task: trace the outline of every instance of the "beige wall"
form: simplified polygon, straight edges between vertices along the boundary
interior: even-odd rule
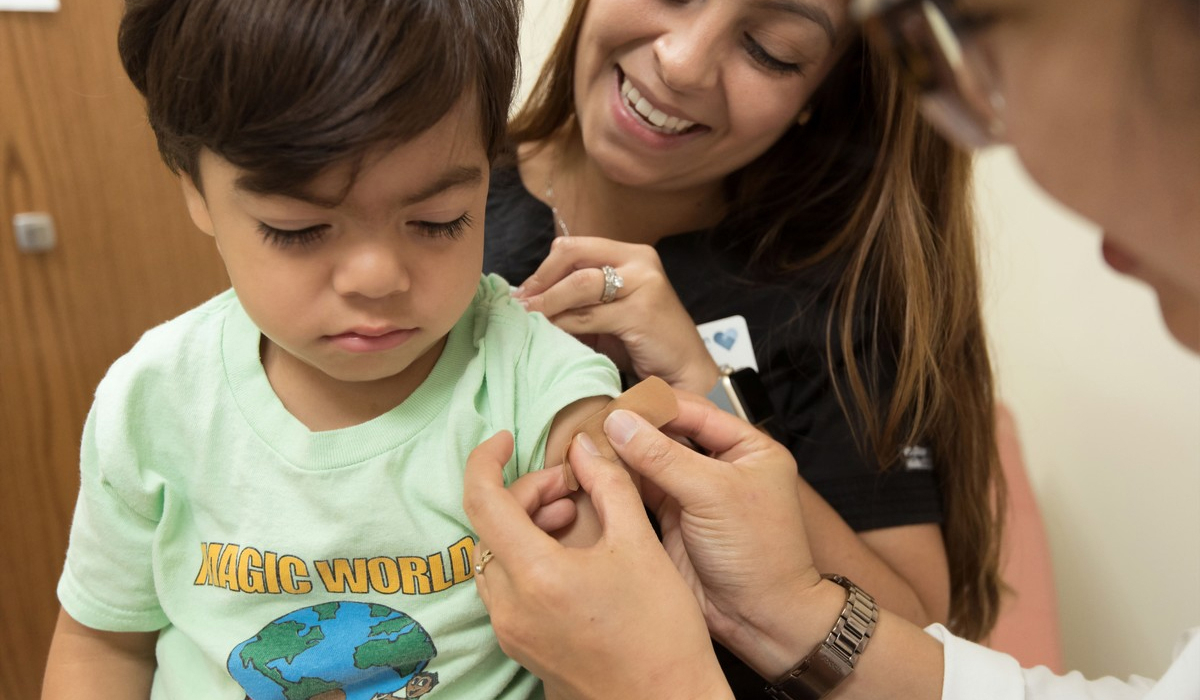
[[[522,72],[518,96],[518,104],[526,97],[537,77],[538,70],[553,46],[572,4],[572,0],[525,0],[525,8],[520,42],[522,63]]]
[[[1017,415],[1034,488],[1042,504],[1055,560],[1068,665],[1090,675],[1160,674],[1180,629],[1200,624],[1200,407],[1200,363],[1168,338],[1148,291],[1107,271],[1099,258],[1097,238],[1090,227],[1052,203],[1025,179],[1009,154],[1002,150],[980,158],[980,216],[985,235],[987,308],[1001,393]],[[569,9],[570,0],[527,0],[522,44],[524,71],[520,96],[525,96]]]
[[[1161,674],[1180,630],[1200,624],[1200,388],[1200,362],[1169,337],[1149,288],[1116,275],[1102,263],[1096,228],[1055,204],[1026,177],[1009,150],[999,149],[979,157],[979,215],[984,236],[987,312],[1000,392],[1013,409],[1021,430],[1031,480],[1042,506],[1054,559],[1067,664],[1090,675]]]

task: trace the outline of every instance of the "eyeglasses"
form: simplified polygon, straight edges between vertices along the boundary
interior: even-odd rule
[[[957,10],[955,0],[853,0],[850,11],[864,26],[865,33],[870,41],[894,54],[921,93],[921,107],[926,118],[950,138],[967,147],[978,148],[1003,141],[1005,134],[1002,118],[1004,99],[998,89],[993,70],[978,43],[970,38],[989,20],[969,17]]]

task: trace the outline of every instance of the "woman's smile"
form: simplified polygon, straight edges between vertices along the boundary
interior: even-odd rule
[[[644,121],[649,128],[667,135],[681,135],[692,130],[707,129],[708,127],[675,114],[675,110],[670,107],[661,108],[646,95],[641,92],[618,66],[616,70],[620,92],[626,106]]]
[[[655,148],[671,148],[688,143],[710,132],[711,128],[684,117],[679,110],[668,105],[661,105],[650,99],[648,90],[637,88],[618,66],[614,71],[614,80],[610,106],[615,124],[620,131],[634,138],[643,145]]]

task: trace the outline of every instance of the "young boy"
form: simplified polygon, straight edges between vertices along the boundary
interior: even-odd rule
[[[59,593],[63,608],[46,672],[45,696],[191,698],[462,698],[522,698],[541,693],[537,680],[502,655],[472,583],[475,541],[462,507],[462,472],[470,449],[502,428],[514,432],[517,452],[505,471],[509,480],[563,453],[570,428],[620,390],[612,364],[512,301],[505,283],[481,276],[483,220],[490,162],[501,144],[515,73],[519,0],[129,0],[119,36],[126,72],[143,94],[164,160],[181,178],[186,203],[196,226],[216,240],[234,289],[149,332],[114,365],[99,387],[83,434],[81,490]]]

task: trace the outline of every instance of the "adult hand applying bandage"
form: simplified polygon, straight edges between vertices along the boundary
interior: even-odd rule
[[[662,543],[655,538],[632,480],[622,467],[603,458],[587,438],[578,435],[568,455],[581,485],[597,506],[604,534],[596,545],[582,549],[565,548],[543,531],[562,527],[571,517],[561,500],[569,492],[558,469],[529,474],[505,489],[500,472],[512,446],[506,433],[492,438],[473,451],[466,470],[465,508],[482,541],[496,553],[477,585],[503,649],[546,681],[548,694],[568,698],[613,697],[615,687],[658,697],[723,698],[731,696],[706,636],[710,632],[766,678],[778,678],[826,637],[847,597],[838,585],[822,579],[813,564],[803,520],[799,486],[790,452],[750,425],[698,398],[678,391],[679,415],[660,431],[632,412],[616,411],[604,422],[605,433],[618,456],[642,478],[643,497],[661,523]],[[868,696],[936,698],[939,674],[908,677],[886,662],[862,684]],[[878,633],[921,655],[925,665],[940,667],[940,646],[919,630],[883,612]],[[712,456],[705,456],[674,439],[683,436]]]
[[[844,595],[834,586],[816,588],[822,579],[813,564],[805,527],[795,464],[788,450],[755,428],[699,398],[679,392],[679,416],[663,428],[674,436],[685,438],[712,457],[700,453],[655,429],[634,413],[619,411],[610,416],[604,427],[615,452],[642,478],[645,501],[659,520],[663,545],[696,596],[713,636],[731,649],[758,648],[764,657],[757,664],[746,659],[765,678],[780,675],[796,661],[791,651],[771,650],[773,638],[788,635],[788,629],[775,630],[777,623],[791,623],[779,613],[815,591],[829,594],[828,621],[831,626]]]
[[[580,484],[591,496],[603,530],[599,541],[586,548],[568,548],[545,533],[569,523],[571,509],[563,499],[568,493],[560,467],[533,473],[505,489],[501,469],[512,453],[512,437],[501,432],[476,448],[468,459],[465,476],[464,507],[484,546],[494,553],[483,574],[475,577],[479,595],[488,609],[503,651],[545,680],[548,696],[574,698],[613,697],[615,683],[654,679],[653,687],[673,688],[678,698],[731,697],[713,651],[698,604],[658,541],[629,475],[619,466],[602,458],[586,434],[577,435],[568,454]],[[647,653],[631,653],[632,646],[647,645]],[[663,638],[645,634],[650,629]]]
[[[690,440],[713,456],[705,456],[660,432],[635,413],[617,410],[604,422],[605,433],[617,454],[642,478],[646,504],[656,513],[663,535],[661,545],[644,515],[643,504],[627,472],[602,457],[589,438],[578,436],[571,449],[569,462],[599,511],[604,533],[598,545],[583,550],[564,548],[538,528],[553,530],[569,521],[569,508],[560,499],[568,493],[558,469],[531,474],[504,489],[500,472],[512,445],[502,433],[473,451],[466,473],[465,508],[481,539],[496,555],[477,584],[504,650],[569,697],[585,697],[600,684],[612,688],[614,668],[632,682],[640,674],[676,673],[676,663],[688,667],[686,687],[705,694],[680,694],[685,697],[720,697],[725,685],[706,638],[705,624],[724,644],[742,651],[760,673],[774,678],[794,664],[794,648],[819,641],[795,630],[779,612],[811,598],[827,618],[811,628],[828,630],[845,596],[834,584],[821,585],[806,539],[794,462],[787,450],[748,424],[722,412],[700,398],[679,391],[679,416],[663,428]],[[635,657],[645,668],[629,667]]]

